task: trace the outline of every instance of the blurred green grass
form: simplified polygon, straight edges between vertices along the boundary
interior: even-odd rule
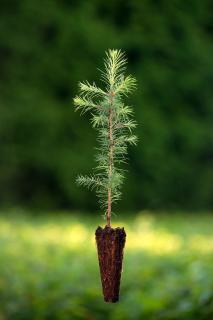
[[[2,212],[0,222],[0,320],[32,319],[36,320],[49,319],[53,320],[80,319],[111,319],[115,320],[136,319],[179,319],[196,319],[209,320],[213,318],[213,241],[212,226],[213,218],[210,214],[204,213],[197,215],[181,213],[164,213],[156,214],[146,211],[133,215],[114,217],[113,226],[124,226],[127,232],[127,237],[122,278],[120,303],[116,304],[107,304],[103,302],[102,296],[94,237],[94,232],[97,226],[104,223],[100,216],[93,216],[80,213],[62,213],[31,215],[27,212],[16,210],[12,212]]]

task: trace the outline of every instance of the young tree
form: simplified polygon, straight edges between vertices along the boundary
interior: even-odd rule
[[[80,94],[74,98],[74,103],[76,110],[80,110],[83,115],[86,112],[91,112],[91,118],[92,126],[98,130],[98,144],[99,142],[98,153],[96,156],[97,166],[94,173],[88,176],[78,176],[77,181],[78,184],[96,190],[101,207],[105,210],[107,225],[109,228],[111,222],[112,204],[121,198],[121,187],[124,177],[124,173],[119,164],[126,162],[127,148],[128,144],[135,145],[137,141],[137,137],[132,134],[132,130],[136,127],[136,123],[133,119],[133,111],[131,107],[124,105],[123,98],[131,93],[136,87],[136,79],[130,75],[126,76],[124,74],[126,68],[127,60],[124,53],[120,50],[107,50],[104,62],[104,70],[101,71],[101,79],[105,85],[104,89],[99,88],[95,83],[91,84],[87,81],[79,83],[80,90]]]
[[[77,180],[78,184],[93,189],[95,188],[100,201],[101,207],[105,209],[107,224],[104,228],[98,227],[95,232],[103,291],[105,302],[117,302],[119,299],[119,292],[123,255],[123,251],[125,243],[126,235],[124,228],[111,228],[111,220],[112,204],[121,198],[121,186],[124,178],[124,174],[120,164],[126,161],[127,148],[128,144],[136,144],[137,140],[136,136],[132,134],[132,130],[135,128],[136,124],[133,119],[133,112],[131,107],[127,106],[123,103],[123,98],[132,92],[136,86],[136,80],[131,76],[125,76],[124,72],[126,68],[127,61],[123,52],[119,50],[109,50],[106,54],[104,61],[104,69],[101,73],[101,78],[105,85],[104,89],[99,88],[95,83],[84,82],[80,82],[80,94],[74,100],[75,107],[83,113],[90,111],[92,116],[91,120],[93,127],[97,129],[98,133],[98,141],[99,145],[96,157],[97,165],[93,174],[89,176],[78,176]]]

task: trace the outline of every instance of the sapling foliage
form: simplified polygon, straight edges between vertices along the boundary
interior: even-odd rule
[[[124,53],[120,50],[107,50],[104,62],[104,68],[101,72],[101,79],[104,84],[104,89],[100,88],[94,83],[90,83],[87,81],[79,83],[80,91],[79,95],[74,98],[74,103],[76,110],[80,110],[82,114],[89,112],[91,113],[91,121],[92,125],[98,132],[98,145],[96,159],[97,165],[92,175],[85,176],[79,175],[77,179],[77,183],[91,189],[95,189],[101,206],[105,211],[106,215],[107,225],[110,226],[110,222],[113,203],[120,199],[121,195],[121,188],[124,178],[124,171],[120,165],[126,161],[127,149],[128,145],[135,145],[137,141],[137,137],[132,132],[137,125],[133,118],[133,112],[132,107],[125,105],[123,101],[124,97],[128,96],[136,87],[136,79],[130,75],[125,76],[127,60]]]

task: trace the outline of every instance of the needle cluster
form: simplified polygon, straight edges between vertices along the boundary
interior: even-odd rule
[[[97,163],[94,173],[88,176],[78,176],[77,183],[91,189],[95,189],[98,196],[100,204],[106,211],[107,224],[110,225],[111,211],[112,204],[121,198],[121,188],[124,177],[124,173],[120,165],[126,161],[127,149],[128,144],[135,145],[137,141],[137,137],[131,131],[136,127],[136,123],[133,119],[133,111],[131,107],[124,104],[123,98],[131,93],[136,87],[136,79],[130,75],[126,76],[124,74],[126,68],[127,60],[123,52],[119,50],[108,50],[104,62],[104,68],[101,72],[101,79],[105,85],[104,89],[99,88],[95,83],[91,84],[87,81],[79,83],[80,91],[79,95],[74,98],[74,103],[76,110],[80,110],[82,114],[86,112],[90,111],[91,115],[91,120],[92,126],[98,131],[98,152],[95,159]]]

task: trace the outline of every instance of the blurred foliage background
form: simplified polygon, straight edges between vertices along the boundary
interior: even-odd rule
[[[0,0],[0,247],[0,320],[49,320],[87,319],[206,320],[213,319],[213,278],[212,269],[213,245],[212,230],[213,180],[212,155],[213,147],[212,113],[213,95],[212,91],[213,75],[213,21],[212,16],[213,2],[209,0],[125,0],[92,0],[88,1],[78,0]],[[130,211],[128,215],[119,214],[113,218],[113,225],[124,226],[127,231],[127,239],[121,288],[121,302],[115,305],[103,303],[94,240],[94,231],[98,224],[104,223],[99,214],[93,216],[85,213],[93,212],[98,209],[96,197],[89,192],[76,186],[75,179],[78,174],[89,173],[94,166],[94,155],[96,143],[96,134],[89,124],[88,117],[81,117],[74,111],[72,99],[76,94],[78,81],[87,80],[100,82],[98,69],[102,67],[104,52],[109,48],[117,48],[126,51],[129,62],[128,69],[138,80],[138,91],[126,102],[134,106],[139,142],[137,148],[130,148],[127,178],[123,190],[124,196],[115,211],[121,213]]]
[[[0,319],[7,320],[118,320],[213,320],[213,253],[212,216],[204,212],[200,215],[189,215],[186,220],[186,214],[178,212],[169,215],[164,212],[156,215],[148,211],[139,212],[133,216],[125,216],[114,222],[114,226],[124,226],[127,234],[119,303],[113,304],[103,302],[97,257],[95,247],[94,230],[100,222],[98,215],[92,217],[78,213],[72,213],[58,212],[54,214],[33,215],[29,212],[18,210],[7,212],[0,216],[0,246],[1,250],[0,269]]]
[[[88,173],[94,165],[93,159],[96,143],[95,133],[91,128],[87,118],[81,118],[74,112],[72,100],[77,91],[77,82],[81,80],[98,81],[99,75],[97,67],[101,67],[104,51],[110,48],[120,48],[126,52],[129,61],[128,72],[134,74],[138,80],[138,91],[127,102],[135,107],[135,115],[139,124],[137,131],[140,141],[138,147],[130,150],[127,179],[123,190],[125,195],[118,209],[163,208],[208,209],[212,208],[213,200],[212,188],[213,170],[211,166],[213,137],[212,122],[213,43],[211,38],[213,29],[212,10],[212,1],[208,0],[169,1],[165,0],[124,0],[93,0],[89,1],[55,0],[0,0],[0,7],[0,162],[0,203],[5,206],[16,205],[43,208],[75,208],[87,210],[97,209],[97,201],[90,193],[75,186],[75,176],[80,173]]]

